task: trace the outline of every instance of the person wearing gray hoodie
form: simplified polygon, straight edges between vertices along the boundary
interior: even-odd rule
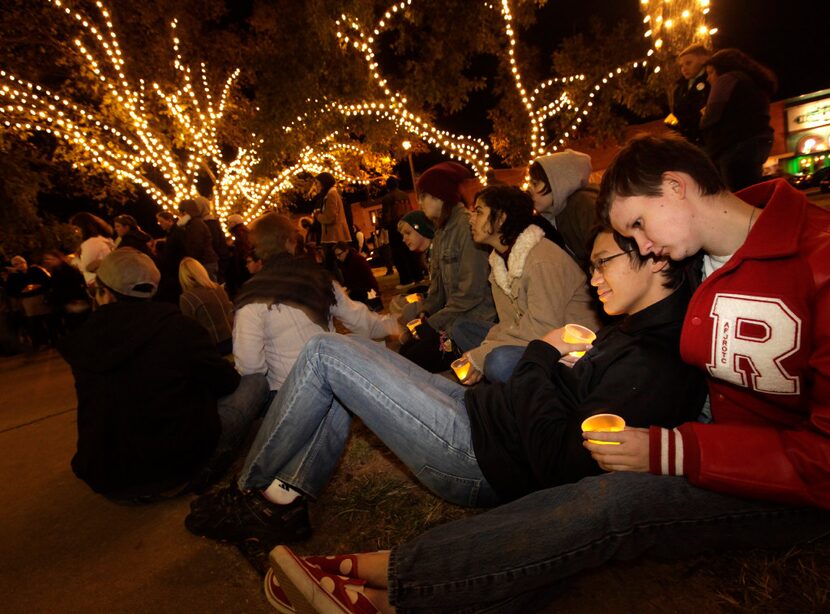
[[[570,149],[564,151],[538,157],[529,166],[530,184],[530,193],[533,198],[535,209],[557,229],[562,236],[570,253],[582,267],[586,267],[589,259],[588,246],[591,231],[596,221],[595,205],[598,188],[595,184],[587,184],[592,169],[590,156]]]

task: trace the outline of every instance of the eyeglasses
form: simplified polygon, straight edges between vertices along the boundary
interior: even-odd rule
[[[602,274],[607,263],[612,260],[622,255],[631,253],[634,250],[626,250],[610,256],[597,259],[589,264],[589,272],[592,277],[597,270]]]

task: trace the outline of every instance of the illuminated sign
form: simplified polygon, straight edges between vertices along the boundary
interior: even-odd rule
[[[793,132],[806,130],[829,124],[830,124],[830,99],[824,99],[796,106],[786,110],[787,115],[788,131]]]

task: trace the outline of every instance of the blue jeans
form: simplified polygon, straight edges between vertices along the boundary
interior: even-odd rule
[[[455,504],[471,506],[491,506],[497,503],[496,495],[479,468],[472,445],[470,427],[464,403],[464,387],[441,376],[430,374],[405,358],[365,338],[328,333],[317,335],[309,340],[265,417],[247,458],[239,482],[241,489],[265,488],[276,478],[312,497],[317,497],[328,481],[342,454],[348,437],[352,414],[358,416],[407,466],[424,485],[437,495]]]
[[[524,353],[526,346],[499,346],[490,351],[485,358],[484,370],[484,374],[488,381],[495,383],[504,383],[508,381]]]
[[[739,498],[694,487],[684,478],[625,472],[589,477],[578,482],[541,491],[479,515],[439,526],[392,550],[389,565],[389,599],[399,613],[424,611],[471,612],[507,612],[536,611],[550,596],[554,584],[561,579],[612,560],[628,560],[643,554],[670,559],[729,548],[784,547],[830,535],[830,511]]]
[[[262,414],[269,394],[269,388],[266,377],[261,374],[249,374],[241,377],[240,382],[235,391],[217,400],[217,409],[222,427],[221,434],[213,455],[214,457],[235,450],[245,437],[254,420]]]
[[[482,343],[490,329],[494,326],[494,322],[485,321],[471,318],[459,317],[453,323],[449,331],[448,331],[451,338],[462,352],[468,351],[477,347]]]

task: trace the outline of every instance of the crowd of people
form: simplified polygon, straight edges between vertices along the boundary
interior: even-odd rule
[[[724,547],[787,546],[830,534],[830,328],[825,314],[830,305],[830,215],[781,180],[758,183],[771,141],[768,107],[775,77],[741,52],[692,46],[678,58],[682,76],[672,98],[675,135],[635,137],[621,149],[597,185],[590,184],[591,158],[572,149],[541,156],[528,165],[529,187],[486,185],[467,203],[466,190],[475,180],[466,166],[442,162],[421,173],[415,187],[420,209],[412,211],[394,179],[388,183],[378,231],[385,232],[386,266],[398,269],[400,296],[383,298],[332,176],[321,172],[312,188],[318,209],[305,226],[275,211],[246,224],[238,214],[228,217],[229,241],[205,198],[182,201],[178,218],[166,211],[156,217],[165,239],[156,242],[127,214],[107,222],[87,212],[72,217],[83,241],[72,265],[61,252],[47,252],[40,268],[17,256],[7,274],[6,290],[24,306],[25,330],[33,341],[48,338],[54,313],[60,313],[61,353],[73,370],[78,398],[78,445],[71,467],[93,490],[115,501],[146,502],[197,492],[184,526],[194,534],[233,543],[255,540],[274,546],[264,591],[280,612],[531,611],[547,601],[556,582],[587,568],[648,553],[677,557]],[[310,537],[309,507],[326,487],[345,449],[353,416],[359,418],[429,491],[451,503],[490,510],[432,529],[390,551],[303,557],[285,546]],[[625,430],[582,432],[584,420],[608,412],[625,419]],[[596,333],[594,342],[572,342],[565,330],[575,323]],[[240,473],[224,485],[232,462],[243,459]]]

